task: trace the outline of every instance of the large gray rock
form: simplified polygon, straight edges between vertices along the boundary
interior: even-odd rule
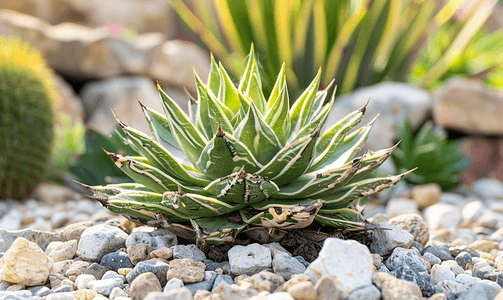
[[[117,126],[117,122],[114,118],[110,108],[112,108],[119,119],[127,125],[150,135],[149,125],[145,119],[144,114],[136,99],[140,100],[142,104],[163,113],[162,102],[157,89],[153,81],[146,77],[119,77],[102,81],[92,82],[86,85],[82,90],[82,98],[87,111],[89,115],[87,122],[91,127],[106,135],[111,134]],[[182,98],[181,95],[169,92],[170,96],[174,96],[178,99]]]
[[[57,24],[63,22],[74,22],[91,27],[107,26],[111,24],[121,25],[122,31],[117,34],[128,34],[128,31],[141,33],[148,32],[162,32],[167,38],[173,38],[177,34],[176,30],[174,13],[167,1],[161,0],[109,0],[105,1],[95,0],[84,1],[74,0],[2,0],[0,3],[0,9],[5,8],[32,15],[47,21],[52,24]]]
[[[377,229],[373,232],[372,239],[372,243],[370,246],[370,250],[374,253],[378,254],[382,256],[386,256],[392,253],[394,249],[398,247],[409,248],[412,243],[414,239],[413,235],[407,231],[397,226],[395,226],[382,222],[377,225],[381,228],[385,228],[386,230]]]
[[[503,115],[503,92],[486,89],[481,81],[464,79],[452,79],[445,84],[434,96],[435,99],[433,111],[433,115],[436,123],[442,127],[454,129],[468,133],[490,135],[499,135],[503,134],[503,120],[500,115]]]
[[[160,33],[146,33],[140,35],[133,40],[117,34],[107,26],[92,28],[74,23],[61,23],[54,26],[45,21],[34,17],[9,10],[0,10],[0,34],[20,37],[29,42],[41,52],[49,66],[61,73],[69,76],[86,79],[104,79],[123,75],[150,76],[166,85],[177,86],[180,90],[184,85],[190,90],[195,91],[195,82],[192,76],[193,65],[202,79],[208,77],[210,63],[208,54],[196,45],[176,40],[172,41],[166,41],[166,37]],[[72,0],[52,0],[56,1],[74,1]]]
[[[371,120],[380,112],[382,113],[374,124],[366,144],[362,150],[368,149],[377,150],[391,147],[393,143],[398,137],[398,129],[404,119],[408,118],[411,122],[413,127],[416,128],[425,120],[432,109],[433,101],[432,96],[427,92],[418,88],[403,83],[387,82],[368,87],[360,88],[350,94],[337,98],[327,119],[325,128],[337,122],[346,115],[359,108],[363,107],[370,98],[370,102],[367,109],[361,124],[366,124]]]

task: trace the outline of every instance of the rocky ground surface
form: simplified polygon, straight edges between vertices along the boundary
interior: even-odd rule
[[[503,183],[490,179],[480,179],[471,186],[464,186],[451,193],[444,193],[435,185],[409,187],[402,183],[372,200],[365,209],[368,219],[389,230],[375,230],[369,247],[354,241],[331,237],[325,240],[316,259],[310,263],[300,256],[295,256],[278,243],[264,244],[235,245],[228,250],[226,261],[214,262],[194,245],[184,244],[167,230],[141,227],[130,231],[123,218],[108,212],[95,203],[66,188],[50,184],[41,185],[33,196],[37,201],[0,201],[0,299],[200,299],[366,299],[503,299]]]

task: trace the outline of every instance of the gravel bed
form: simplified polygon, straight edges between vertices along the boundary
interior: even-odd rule
[[[112,299],[116,300],[137,299],[254,299],[346,299],[350,300],[407,299],[503,299],[503,184],[497,180],[481,179],[469,187],[464,186],[451,193],[442,193],[436,184],[411,187],[401,184],[367,204],[366,217],[381,228],[373,232],[371,241],[366,246],[356,241],[330,237],[325,240],[316,259],[310,263],[303,257],[294,255],[278,243],[234,245],[227,252],[227,260],[219,262],[213,261],[194,244],[185,244],[168,230],[145,227],[131,229],[123,217],[109,213],[94,202],[66,188],[49,184],[42,185],[33,196],[37,201],[0,201],[0,299]]]

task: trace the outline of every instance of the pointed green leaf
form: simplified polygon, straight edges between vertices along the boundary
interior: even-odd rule
[[[121,155],[108,152],[107,153],[116,165],[119,168],[134,181],[143,185],[152,191],[158,193],[162,193],[166,191],[173,191],[178,189],[178,186],[182,186],[184,191],[207,194],[203,189],[199,187],[185,186],[175,179],[167,174],[147,163],[146,159],[137,158],[125,157]]]
[[[315,101],[316,94],[318,90],[320,82],[321,76],[321,68],[320,68],[315,78],[308,87],[299,97],[292,106],[290,110],[290,116],[291,120],[292,132],[297,132],[309,121],[309,117]]]
[[[210,245],[216,245],[224,243],[231,243],[235,240],[237,235],[245,228],[247,224],[243,222],[238,224],[229,222],[228,217],[219,217],[217,218],[214,217],[210,218],[204,218],[192,220],[197,226],[201,233],[202,237],[206,243]]]
[[[191,98],[189,98],[188,106],[189,114],[189,120],[191,121],[193,125],[196,125],[197,123],[197,106],[198,108],[197,102],[195,99]]]
[[[281,91],[284,87],[286,81],[285,68],[285,63],[283,63],[283,64],[278,75],[274,86],[272,90],[269,98],[267,102],[267,110],[271,109],[271,108],[276,100],[279,96]]]
[[[355,210],[348,208],[343,208],[339,209],[331,210],[326,210],[322,209],[318,215],[315,218],[316,221],[322,224],[333,227],[338,229],[353,230],[364,230],[371,225],[360,213]]]
[[[197,218],[198,217],[207,217],[218,216],[226,214],[242,208],[245,204],[229,204],[214,198],[192,193],[178,192],[166,192],[163,194],[162,205],[172,207],[178,211],[189,216]]]
[[[292,135],[290,138],[289,142],[297,139],[313,132],[318,126],[322,129],[325,124],[326,120],[334,103],[336,97],[332,97],[330,102],[321,108],[320,112],[319,112],[302,128],[299,131],[296,135]]]
[[[195,185],[204,186],[211,182],[201,174],[199,174],[192,172],[187,172],[179,161],[168,151],[153,139],[147,136],[143,133],[135,129],[130,127],[119,121],[119,123],[128,136],[131,141],[138,149],[142,155],[146,157],[153,166],[175,178],[183,183],[187,183],[191,185]]]
[[[198,158],[206,143],[206,139],[195,127],[189,119],[180,108],[158,85],[159,92],[163,101],[163,106],[168,117],[170,130],[178,144],[182,150],[193,164]]]
[[[319,155],[325,151],[333,141],[335,138],[335,136],[340,136],[340,131],[343,129],[348,128],[346,131],[352,128],[358,124],[365,113],[369,102],[367,102],[366,105],[359,109],[352,112],[333,125],[322,134],[317,144],[316,151],[317,155]]]
[[[232,118],[231,123],[233,125],[234,129],[237,127],[246,116],[249,109],[249,104],[244,95],[240,92],[240,107],[238,113]]]
[[[308,167],[312,159],[317,138],[319,131],[319,126],[311,135],[304,137],[285,147],[273,157],[270,162],[257,172],[257,174],[268,178],[273,181],[279,186],[286,184],[293,181],[304,173]]]
[[[319,170],[323,166],[329,164],[339,157],[337,155],[343,155],[344,153],[343,149],[348,149],[342,147],[348,144],[355,139],[357,133],[362,131],[367,127],[363,127],[353,133],[349,136],[347,136],[349,132],[355,125],[359,123],[363,115],[364,110],[357,110],[347,116],[327,130],[321,137],[316,146],[316,157],[307,171],[307,173],[316,172],[324,172]],[[360,142],[363,143],[365,140],[366,138]],[[347,162],[349,158],[343,163],[343,164]],[[368,127],[372,127],[370,123]],[[332,169],[336,169],[335,165]],[[324,170],[328,170],[326,167]]]
[[[148,220],[156,220],[156,213],[164,216],[173,222],[181,222],[189,220],[189,216],[169,206],[167,206],[162,203],[163,195],[156,193],[141,191],[134,191],[132,192],[124,192],[114,196],[110,197],[101,203],[108,209],[115,213],[119,213]]]
[[[218,95],[218,94],[220,87],[221,78],[219,69],[217,64],[212,53],[210,53],[211,61],[208,83],[208,88],[214,95]]]
[[[224,130],[231,133],[233,132],[233,128],[229,120],[232,118],[232,112],[224,105],[215,99],[204,85],[199,77],[195,74],[196,81],[196,85],[198,92],[198,96],[197,125],[198,129],[205,134],[206,138],[211,138],[216,130],[217,130],[219,121],[220,121]]]
[[[287,87],[285,81],[281,90],[278,96],[272,104],[264,118],[265,122],[270,126],[275,133],[282,145],[286,145],[286,143],[289,137],[291,125],[291,122],[289,114],[289,99]]]
[[[226,202],[237,203],[252,203],[264,200],[270,197],[279,190],[278,186],[273,182],[272,182],[267,179],[257,175],[246,173],[245,168],[241,168],[240,171],[221,178],[217,179],[204,188],[218,199]]]
[[[367,139],[373,124],[378,116],[377,116],[367,125],[362,127],[348,135],[344,139],[336,150],[332,152],[331,156],[319,165],[323,168],[317,170],[317,172],[324,172],[329,170],[338,168],[342,166],[348,162],[352,158],[354,154],[358,152],[363,145]],[[317,156],[315,163],[318,158]]]
[[[127,183],[113,184],[109,184],[105,186],[89,186],[85,184],[80,183],[76,182],[79,184],[87,188],[91,189],[93,193],[97,196],[101,198],[107,198],[111,196],[114,196],[118,194],[123,192],[136,191],[151,191],[143,185],[136,183]]]
[[[365,197],[384,190],[391,187],[401,180],[405,176],[413,171],[413,170],[394,176],[367,179],[352,183],[347,185],[338,191],[328,196],[322,197],[320,198],[325,201],[324,209],[333,209],[344,208],[350,203],[358,198]]]
[[[246,116],[237,127],[234,133],[235,138],[243,143],[250,151],[255,158],[262,164],[266,163],[281,149],[281,145],[273,130],[263,121],[253,102],[250,105],[248,112]]]
[[[246,91],[250,83],[251,77],[254,72],[254,68],[256,68],[256,66],[254,66],[255,62],[254,45],[252,42],[250,49],[250,51],[248,55],[246,66],[238,86],[238,90],[242,92]]]
[[[361,157],[353,160],[350,165],[314,176],[310,181],[294,183],[284,187],[272,197],[278,199],[294,199],[313,198],[333,193],[345,185],[351,182],[352,178],[361,167],[363,161],[363,157]]]
[[[156,141],[158,142],[171,153],[177,157],[181,159],[187,158],[185,154],[177,143],[175,138],[171,132],[168,119],[164,116],[158,112],[150,108],[146,107],[140,103],[146,119],[149,125],[152,134]]]
[[[294,204],[290,203],[286,203],[266,201],[252,205],[254,209],[260,211],[258,212],[244,209],[240,210],[241,217],[248,224],[270,228],[292,229],[297,228],[304,228],[310,225],[323,204],[323,201],[317,200],[308,200],[304,201],[296,201]]]
[[[216,133],[212,140],[208,143],[202,152],[200,158],[195,162],[196,167],[200,170],[207,176],[213,179],[222,177],[238,171],[243,166],[252,173],[259,170],[262,165],[257,161],[244,144],[232,136],[222,131],[222,128],[218,128]]]
[[[254,73],[251,78],[250,83],[246,91],[246,93],[251,100],[252,101],[253,101],[259,111],[263,114],[266,112],[266,107],[267,105],[266,100],[263,94],[260,80],[259,75]]]
[[[218,95],[218,100],[227,107],[235,114],[238,112],[240,104],[238,91],[234,85],[230,77],[225,70],[221,63],[219,63],[219,67],[221,74],[221,80],[220,87]]]

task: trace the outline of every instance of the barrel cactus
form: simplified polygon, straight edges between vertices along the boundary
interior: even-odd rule
[[[5,38],[0,36],[0,191],[0,199],[13,198],[21,199],[27,197],[41,180],[45,174],[50,160],[53,141],[54,114],[53,105],[55,94],[50,80],[51,74],[38,51],[25,42],[14,38]]]
[[[109,156],[121,170],[136,182],[92,187],[94,198],[111,211],[122,214],[131,221],[152,226],[161,226],[183,238],[210,245],[233,242],[240,231],[260,240],[279,241],[288,230],[308,227],[313,221],[336,228],[354,230],[375,229],[374,225],[366,221],[360,212],[349,205],[362,197],[370,195],[395,185],[405,174],[376,178],[366,178],[387,159],[395,147],[374,152],[368,151],[362,156],[353,158],[368,137],[373,121],[355,131],[350,130],[359,123],[366,110],[364,106],[322,131],[329,112],[335,100],[335,93],[326,101],[328,89],[318,91],[321,71],[290,108],[284,68],[280,72],[268,100],[263,94],[260,75],[252,48],[243,76],[236,87],[224,68],[212,58],[209,79],[206,85],[195,73],[198,98],[190,101],[188,115],[158,86],[166,116],[140,104],[151,129],[151,137],[117,120],[127,135],[123,142],[132,144],[142,156],[133,157],[107,152]]]

